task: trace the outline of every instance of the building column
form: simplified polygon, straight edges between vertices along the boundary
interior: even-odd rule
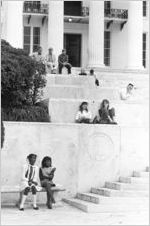
[[[128,50],[127,59],[127,68],[130,69],[141,69],[143,68],[142,61],[142,44],[143,26],[143,22],[142,5],[142,1],[129,1],[128,16],[127,26],[128,32],[128,42],[127,46]]]
[[[104,1],[90,1],[89,22],[89,47],[88,51],[89,59],[88,66],[91,67],[96,67],[96,68],[100,67],[104,67]]]
[[[23,1],[8,1],[7,4],[7,13],[5,14],[6,18],[3,19],[6,20],[4,24],[6,25],[6,29],[4,33],[4,39],[12,45],[13,47],[18,48],[23,48]]]
[[[48,48],[51,47],[53,48],[56,58],[58,58],[58,56],[61,52],[63,48],[63,44],[64,28],[64,5],[63,1],[49,1],[49,6],[48,23]]]

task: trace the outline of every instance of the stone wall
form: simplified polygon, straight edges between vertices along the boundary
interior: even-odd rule
[[[5,140],[4,147],[1,152],[1,168],[2,176],[1,181],[2,185],[18,185],[20,182],[21,172],[21,168],[25,161],[27,155],[32,152],[37,153],[38,157],[37,162],[38,166],[45,155],[51,156],[53,160],[53,165],[57,168],[54,182],[63,185],[66,189],[66,196],[70,196],[75,195],[77,191],[87,192],[93,186],[103,186],[106,180],[112,181],[117,180],[120,175],[129,176],[133,170],[143,170],[148,164],[149,160],[149,149],[148,136],[149,130],[145,127],[126,127],[115,125],[95,125],[66,124],[62,123],[58,124],[52,123],[39,123],[17,122],[4,122],[5,128]]]

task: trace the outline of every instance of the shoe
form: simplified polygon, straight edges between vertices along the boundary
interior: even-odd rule
[[[34,210],[39,210],[39,207],[33,207]]]
[[[48,209],[52,209],[52,203],[48,203],[47,205]]]
[[[24,211],[24,208],[19,208],[20,211]]]

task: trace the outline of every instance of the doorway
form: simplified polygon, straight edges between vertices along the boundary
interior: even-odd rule
[[[64,48],[66,49],[67,53],[67,54],[69,57],[69,64],[70,62],[73,67],[80,67],[81,65],[81,34],[64,34]]]

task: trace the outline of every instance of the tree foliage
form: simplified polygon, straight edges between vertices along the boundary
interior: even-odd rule
[[[39,102],[41,98],[41,90],[46,86],[46,80],[45,76],[46,72],[45,70],[45,66],[42,62],[38,62],[33,59],[22,49],[17,49],[12,47],[9,43],[2,39],[1,44],[1,104],[4,112],[3,114],[4,120],[15,121],[49,121],[48,109],[47,106],[37,106],[37,102]]]
[[[1,45],[1,84],[2,92],[1,90],[2,103],[2,107],[13,107],[25,105],[34,105],[40,97],[39,95],[40,93],[40,89],[41,89],[46,85],[45,72],[45,66],[42,62],[37,62],[34,60],[29,56],[27,54],[24,50],[14,48],[7,43],[6,41],[2,40]]]

